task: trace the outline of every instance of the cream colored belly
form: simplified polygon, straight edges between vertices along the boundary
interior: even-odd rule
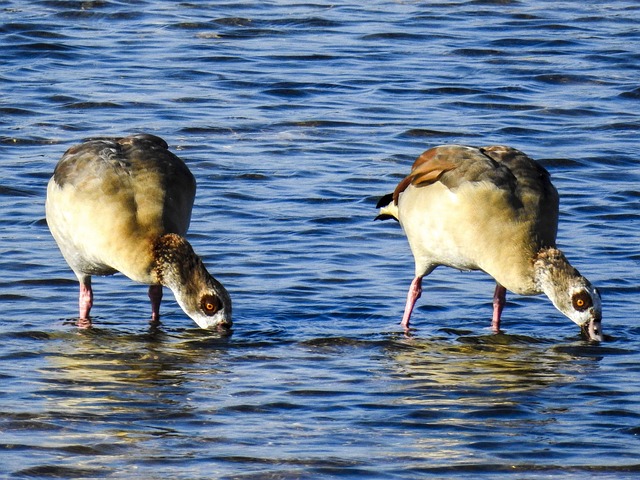
[[[48,190],[48,197],[46,207],[47,220],[51,231],[63,255],[76,274],[107,275],[119,271],[133,280],[143,283],[150,283],[151,279],[149,273],[151,266],[151,237],[156,237],[148,228],[141,229],[130,209],[120,208],[103,200],[97,203],[84,199],[80,199],[68,189],[61,189],[51,181]],[[145,235],[140,235],[143,230]]]
[[[508,289],[517,293],[537,293],[532,276],[533,245],[529,237],[530,224],[522,219],[519,211],[510,205],[504,192],[494,187],[475,184],[464,185],[453,192],[439,182],[427,187],[417,188],[410,185],[399,198],[400,222],[408,238],[416,263],[416,276],[427,273],[440,264],[463,270],[483,270]]]

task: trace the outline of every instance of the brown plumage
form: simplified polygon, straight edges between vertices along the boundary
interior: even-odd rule
[[[497,282],[494,298],[493,328],[498,332],[507,289],[524,296],[545,292],[557,308],[575,322],[589,329],[591,338],[600,340],[601,303],[598,291],[571,266],[556,246],[559,201],[557,192],[544,168],[522,152],[506,146],[474,147],[455,145],[444,145],[427,150],[414,162],[410,174],[400,181],[393,193],[382,198],[378,205],[380,212],[379,219],[396,218],[405,231],[415,259],[415,277],[409,292],[402,323],[407,330],[414,304],[421,294],[421,280],[440,264],[463,270],[481,270],[492,276]],[[576,306],[573,299],[586,297],[589,301]]]
[[[228,294],[222,285],[209,275],[201,261],[184,237],[189,226],[196,187],[195,179],[183,161],[168,150],[167,142],[153,135],[141,134],[122,138],[92,140],[70,148],[57,165],[47,188],[46,214],[49,227],[64,257],[80,281],[80,321],[86,325],[90,324],[89,313],[93,303],[91,275],[107,275],[120,272],[135,281],[149,285],[149,295],[152,305],[152,320],[158,321],[163,285],[171,288],[183,310],[203,328],[231,326],[231,302]],[[220,307],[214,310],[200,308],[201,298],[217,297],[217,302],[204,302]]]

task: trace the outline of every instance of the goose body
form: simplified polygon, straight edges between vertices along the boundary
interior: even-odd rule
[[[586,330],[591,339],[601,340],[601,302],[599,293],[568,261],[556,245],[559,199],[548,173],[543,167],[520,151],[509,147],[497,146],[479,148],[459,145],[444,145],[427,150],[414,163],[410,174],[399,183],[393,193],[383,197],[379,203],[380,213],[378,219],[394,218],[399,221],[406,235],[415,260],[415,276],[408,293],[402,324],[408,330],[412,310],[422,291],[422,279],[440,264],[462,270],[482,270],[496,280],[492,326],[498,332],[507,289],[521,295],[546,294],[560,311]]]
[[[93,303],[91,275],[109,275],[120,272],[137,282],[149,285],[153,321],[158,321],[163,286],[169,287],[184,311],[202,328],[228,328],[231,324],[231,300],[225,288],[210,275],[184,236],[189,226],[196,186],[195,179],[183,161],[169,151],[165,141],[153,135],[141,134],[123,138],[92,140],[70,148],[56,166],[47,188],[46,215],[48,226],[64,257],[80,282],[80,324],[90,325],[89,313]]]

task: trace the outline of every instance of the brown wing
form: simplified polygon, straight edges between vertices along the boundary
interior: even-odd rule
[[[455,169],[458,165],[448,159],[449,156],[448,147],[435,147],[426,151],[416,159],[412,167],[411,173],[398,184],[393,194],[393,201],[397,204],[399,196],[409,185],[414,185],[420,187],[435,183],[439,180],[443,173]]]
[[[195,179],[183,161],[168,150],[166,142],[157,136],[142,134],[116,139],[94,139],[70,148],[57,165],[54,171],[54,180],[61,187],[68,184],[87,191],[99,189],[104,196],[119,192],[121,201],[132,203],[132,208],[127,210],[137,210],[143,217],[141,209],[148,207],[142,199],[158,199],[163,204],[160,208],[165,231],[184,235],[188,229],[192,207],[195,195]],[[158,208],[149,205],[150,209]]]
[[[516,187],[516,179],[506,165],[501,165],[477,148],[463,145],[443,145],[427,150],[413,164],[411,173],[400,182],[394,192],[394,200],[396,204],[400,194],[410,185],[421,187],[427,186],[439,181],[450,189],[454,189],[462,184],[470,182],[481,182],[486,181],[506,190],[514,191]],[[519,204],[519,200],[513,197],[514,203]]]
[[[480,148],[458,145],[445,145],[426,150],[413,164],[411,173],[398,184],[393,194],[393,201],[397,204],[400,194],[410,185],[422,187],[438,182],[454,190],[461,185],[471,182],[488,182],[505,192],[507,200],[512,207],[520,212],[521,218],[535,219],[532,227],[539,243],[551,246],[555,245],[558,217],[558,194],[550,181],[549,174],[542,166],[523,153],[510,147],[500,146],[492,146]]]
[[[148,170],[156,175],[164,192],[163,223],[166,232],[185,235],[189,226],[195,196],[196,184],[195,179],[186,165],[181,159],[169,151],[166,142],[160,138],[149,134],[143,134],[123,138],[118,141],[124,154],[138,170]]]
[[[535,229],[539,236],[542,243],[549,246],[554,246],[557,232],[559,204],[559,197],[557,191],[551,182],[549,172],[541,165],[522,152],[513,148],[505,146],[490,146],[480,148],[481,152],[499,164],[507,167],[516,179],[515,193],[522,202],[529,215],[537,219]]]

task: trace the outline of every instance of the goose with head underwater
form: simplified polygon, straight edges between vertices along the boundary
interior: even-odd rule
[[[146,133],[120,138],[91,140],[68,149],[56,167],[47,187],[46,210],[47,224],[65,259],[80,282],[79,307],[79,326],[91,326],[90,311],[93,305],[92,275],[109,275],[119,272],[137,282],[150,285],[148,292],[151,303],[151,321],[159,322],[163,286],[170,288],[180,306],[201,328],[227,331],[231,326],[231,299],[223,285],[208,273],[202,261],[184,237],[189,226],[196,187],[195,179],[184,162],[168,150],[167,142],[158,137]]]
[[[522,152],[507,146],[474,147],[458,145],[444,145],[427,150],[414,162],[410,174],[400,181],[393,193],[383,196],[376,207],[381,209],[376,219],[397,219],[404,230],[415,260],[415,276],[409,289],[401,326],[408,332],[413,308],[422,291],[422,279],[438,266],[447,266],[462,270],[482,270],[496,280],[493,304],[492,330],[500,332],[501,316],[505,303],[507,290],[523,295],[546,294],[558,310],[581,327],[589,339],[601,342],[601,298],[597,289],[572,266],[556,245],[559,204],[559,196],[545,168]]]

